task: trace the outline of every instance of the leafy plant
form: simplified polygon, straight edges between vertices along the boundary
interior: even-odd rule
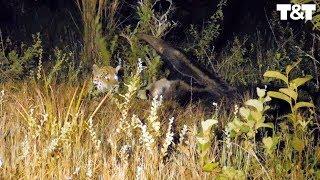
[[[236,114],[232,122],[228,123],[227,128],[227,132],[231,133],[230,134],[230,137],[236,137],[242,134],[246,134],[247,139],[254,139],[258,129],[267,127],[268,128],[272,128],[273,130],[273,124],[271,123],[265,123],[266,118],[265,117],[265,111],[269,109],[270,107],[266,105],[265,104],[271,100],[269,96],[266,96],[266,90],[264,89],[257,88],[258,99],[251,99],[245,102],[245,107],[241,107],[239,110],[240,117],[239,118]]]
[[[33,75],[32,72],[34,71],[38,64],[42,64],[43,58],[43,53],[42,42],[40,37],[40,33],[36,33],[38,34],[32,36],[33,40],[33,44],[29,46],[22,43],[19,48],[12,48],[12,42],[8,38],[6,42],[2,42],[3,46],[0,49],[1,53],[0,54],[0,58],[2,61],[0,65],[1,72],[1,80],[14,80],[21,79],[25,76]],[[9,53],[5,53],[6,50]]]
[[[290,106],[291,113],[287,115],[288,119],[294,124],[295,130],[299,124],[302,125],[301,123],[302,119],[300,114],[299,111],[301,108],[314,108],[314,106],[312,102],[300,102],[298,99],[298,88],[306,83],[312,79],[312,76],[308,75],[304,77],[300,77],[292,79],[290,78],[290,74],[295,67],[301,62],[299,61],[295,63],[296,64],[286,66],[285,75],[278,71],[267,71],[264,75],[264,77],[273,78],[280,80],[285,83],[286,87],[282,88],[281,88],[277,91],[270,91],[268,92],[268,96],[279,99],[283,100],[289,104]]]
[[[209,49],[212,49],[212,44],[216,41],[220,34],[222,30],[222,23],[224,18],[223,11],[224,6],[226,6],[227,0],[220,0],[217,6],[217,9],[206,24],[206,26],[201,30],[198,29],[193,25],[192,24],[189,31],[192,38],[191,41],[192,46],[190,48],[186,49],[186,51],[190,51],[195,54],[198,58],[200,60],[207,65],[208,62],[205,62],[204,59],[207,58]]]
[[[215,167],[213,163],[211,163],[208,160],[209,151],[211,147],[212,138],[213,133],[212,129],[213,125],[217,124],[218,122],[217,120],[213,118],[214,119],[207,119],[206,121],[202,121],[201,124],[201,130],[199,134],[197,135],[198,147],[200,155],[200,164],[203,165],[204,170],[207,171],[212,171],[214,167]]]

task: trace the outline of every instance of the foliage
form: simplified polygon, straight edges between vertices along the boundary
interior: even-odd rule
[[[185,51],[194,53],[198,59],[198,61],[206,66],[211,65],[210,62],[207,62],[206,59],[210,59],[214,49],[213,43],[216,41],[220,34],[223,28],[222,25],[224,17],[223,12],[223,7],[226,6],[227,0],[220,0],[217,6],[217,8],[215,12],[210,18],[210,19],[201,30],[200,30],[192,24],[189,31],[191,37],[191,41],[189,47],[187,47]]]
[[[288,26],[284,26],[274,18],[270,24],[275,36],[267,39],[258,32],[250,37],[237,37],[221,51],[220,58],[212,48],[222,29],[223,11],[226,1],[222,0],[208,23],[200,30],[195,26],[191,27],[192,45],[188,51],[194,53],[205,66],[211,65],[226,79],[234,85],[261,85],[262,76],[276,80],[279,90],[256,89],[257,97],[251,97],[243,103],[236,99],[234,103],[241,104],[240,108],[236,105],[233,113],[225,110],[227,105],[214,103],[214,110],[208,110],[197,104],[191,104],[186,107],[176,107],[172,102],[163,102],[162,97],[155,97],[150,101],[137,100],[137,92],[147,84],[166,74],[161,71],[161,57],[148,46],[139,42],[137,34],[144,33],[163,38],[176,24],[169,19],[174,9],[172,5],[164,13],[154,12],[153,7],[154,0],[141,0],[137,5],[137,24],[124,27],[119,26],[115,15],[118,10],[119,1],[77,0],[83,19],[83,38],[82,61],[78,60],[77,51],[73,52],[64,48],[55,48],[49,57],[45,55],[40,34],[34,35],[32,44],[15,47],[9,40],[0,42],[1,80],[29,78],[24,82],[5,82],[1,84],[0,99],[0,179],[9,179],[163,179],[320,179],[320,148],[316,133],[318,134],[317,121],[313,103],[302,99],[300,90],[308,83],[312,82],[311,76],[302,75],[301,67],[310,67],[309,49],[303,50],[305,37],[297,38],[293,29]],[[89,91],[90,77],[79,78],[89,74],[83,70],[90,67],[93,62],[103,65],[122,64],[125,69],[125,78],[122,90],[118,93],[108,93],[100,96],[91,97]],[[288,107],[281,105],[284,115],[269,114],[271,103],[275,103],[275,99],[285,102]],[[302,59],[292,65],[285,65],[297,58]]]
[[[110,65],[112,56],[115,49],[116,48],[117,36],[114,31],[116,26],[115,14],[118,8],[118,0],[109,1],[101,0],[103,1],[93,0],[76,0],[77,4],[82,16],[83,28],[83,42],[82,59],[84,67],[87,68],[94,63],[105,65]],[[102,26],[102,22],[105,17],[108,21],[108,23],[105,31]],[[110,41],[112,43],[106,43]],[[106,33],[106,35],[103,34]]]
[[[5,42],[1,42],[2,46],[1,48],[0,46],[1,54],[0,52],[1,66],[1,79],[2,81],[7,80],[13,80],[22,79],[23,76],[29,76],[31,70],[34,70],[37,65],[42,63],[43,52],[42,43],[40,36],[39,32],[37,35],[33,35],[33,44],[29,46],[25,44],[21,44],[20,48],[12,49],[12,43],[9,38]],[[8,51],[10,52],[6,53],[4,53]]]
[[[264,114],[270,107],[265,105],[265,104],[271,100],[269,96],[266,96],[266,90],[264,89],[257,88],[257,92],[259,99],[251,99],[245,102],[245,107],[241,107],[239,110],[240,118],[236,115],[232,122],[230,122],[227,126],[227,132],[229,132],[232,138],[245,134],[246,139],[254,139],[256,134],[260,128],[265,128],[263,127],[272,128],[273,130],[273,125],[270,123],[265,123],[266,118]]]

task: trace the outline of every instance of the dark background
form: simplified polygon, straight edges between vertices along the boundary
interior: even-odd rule
[[[30,39],[30,35],[39,32],[46,38],[47,44],[55,45],[62,39],[61,34],[68,33],[77,36],[80,32],[81,27],[80,16],[78,8],[73,0],[0,0],[0,26],[3,36],[9,36],[18,41],[25,41]],[[258,28],[268,30],[268,23],[266,17],[271,16],[272,12],[275,11],[276,2],[280,3],[288,3],[288,1],[264,0],[229,0],[228,4],[224,9],[224,29],[216,45],[221,46],[235,35],[244,34],[249,34],[256,31]],[[172,30],[169,36],[184,37],[184,34],[181,33],[192,24],[201,25],[214,13],[218,1],[210,0],[173,0],[176,10],[172,17],[174,21],[178,22],[178,26]],[[121,22],[122,27],[136,21],[136,1],[121,1],[120,10],[117,15]]]

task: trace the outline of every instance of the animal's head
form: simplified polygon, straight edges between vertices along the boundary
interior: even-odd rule
[[[162,96],[164,100],[172,99],[177,93],[178,81],[170,81],[165,78],[163,78],[155,82],[148,87],[147,88],[146,92],[146,96],[152,99],[155,97],[159,97]]]
[[[113,91],[117,91],[119,86],[119,72],[121,68],[121,66],[116,66],[118,67],[114,68],[110,66],[101,67],[101,68],[94,64],[92,68],[93,78],[93,83],[97,88],[100,92]]]

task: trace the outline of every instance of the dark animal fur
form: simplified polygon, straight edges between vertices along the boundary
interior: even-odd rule
[[[228,96],[234,92],[234,88],[230,87],[226,82],[215,73],[213,74],[209,74],[195,66],[191,62],[185,55],[162,40],[148,35],[143,34],[139,34],[138,37],[145,41],[149,44],[156,50],[158,54],[162,56],[164,61],[172,66],[173,70],[177,71],[181,75],[186,79],[192,80],[196,84],[203,88],[202,89],[198,88],[194,88],[195,92],[206,92],[216,97],[223,96]],[[191,87],[187,87],[186,85],[183,85],[183,92],[188,88],[190,92]]]

